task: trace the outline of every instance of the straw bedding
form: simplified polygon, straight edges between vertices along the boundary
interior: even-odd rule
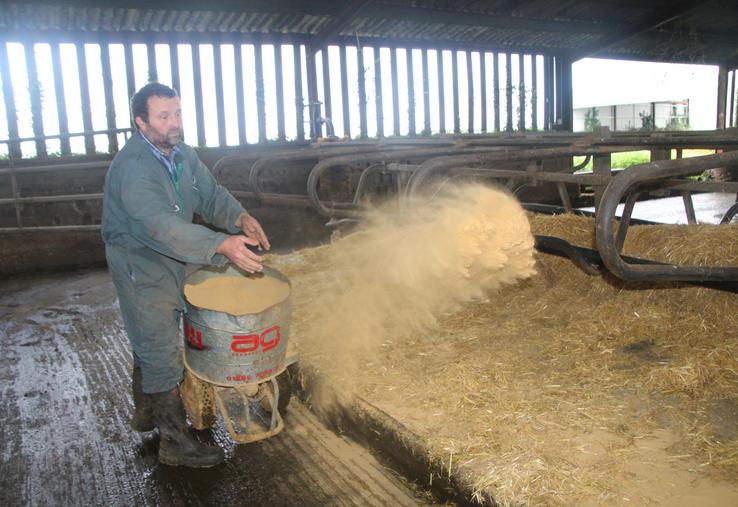
[[[413,328],[409,333],[381,332],[377,342],[355,350],[355,367],[347,370],[338,365],[334,355],[317,345],[320,337],[300,333],[301,322],[309,319],[315,301],[337,287],[330,252],[334,244],[269,259],[269,263],[289,275],[295,287],[292,320],[300,347],[302,364],[318,372],[322,381],[350,397],[358,395],[393,416],[425,441],[432,460],[445,472],[473,485],[477,502],[505,505],[648,505],[704,491],[717,492],[717,505],[738,499],[738,294],[679,284],[627,284],[610,277],[588,277],[567,260],[535,253],[535,274],[512,285],[492,289],[453,308],[445,308],[424,328]],[[623,254],[682,264],[738,265],[738,226],[632,226]],[[571,215],[551,216],[529,215],[532,233],[559,236],[581,246],[593,246],[593,220]],[[314,403],[322,402],[316,391]]]

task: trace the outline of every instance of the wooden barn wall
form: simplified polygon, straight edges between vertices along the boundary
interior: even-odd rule
[[[476,133],[549,129],[566,124],[567,94],[561,84],[568,62],[549,55],[448,48],[412,48],[346,44],[310,51],[307,40],[264,38],[214,34],[160,34],[125,36],[119,34],[13,35],[0,33],[0,109],[0,157],[27,158],[116,152],[130,133],[128,101],[135,90],[148,81],[159,80],[176,88],[183,98],[186,139],[193,146],[224,147],[276,141],[302,141],[332,134],[342,138],[427,135],[441,133]]]

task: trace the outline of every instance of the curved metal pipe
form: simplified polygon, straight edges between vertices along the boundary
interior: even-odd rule
[[[631,167],[613,178],[604,190],[595,221],[597,247],[606,266],[613,274],[625,280],[642,281],[648,280],[679,281],[738,281],[738,267],[718,267],[659,265],[636,265],[625,262],[618,251],[613,229],[614,219],[617,207],[625,194],[645,185],[659,180],[687,175],[694,172],[732,164],[738,162],[738,150],[721,154],[666,161],[658,161]]]

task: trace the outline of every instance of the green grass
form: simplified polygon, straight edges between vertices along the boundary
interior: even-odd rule
[[[623,169],[631,166],[650,162],[650,150],[641,150],[639,151],[613,153],[611,156],[611,167],[614,169]],[[714,150],[695,149],[691,150],[683,150],[682,157],[685,158],[713,154]],[[584,156],[578,156],[574,158],[574,165],[581,164],[585,158]],[[592,172],[592,160],[582,169],[587,172]],[[671,150],[671,158],[676,160],[676,150]]]

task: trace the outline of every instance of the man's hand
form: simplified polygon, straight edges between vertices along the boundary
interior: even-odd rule
[[[232,235],[221,243],[218,247],[216,251],[221,254],[225,255],[232,263],[250,273],[259,272],[262,270],[262,257],[248,249],[246,245],[256,246],[260,244],[258,240],[240,235]]]
[[[267,237],[258,221],[247,212],[243,212],[239,217],[236,223],[236,226],[240,227],[246,237],[256,240],[257,244],[249,243],[255,246],[258,245],[259,249],[263,249],[270,250],[270,244]]]

